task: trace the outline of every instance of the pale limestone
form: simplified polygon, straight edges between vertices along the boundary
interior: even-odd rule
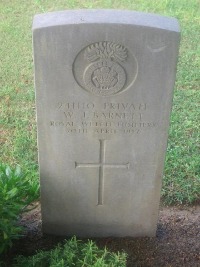
[[[35,16],[33,26],[33,34],[37,115],[41,193],[43,231],[47,233],[70,236],[75,235],[82,237],[125,236],[154,236],[156,232],[159,206],[162,175],[167,142],[167,137],[175,77],[180,34],[178,24],[176,19],[130,11],[102,10],[81,10],[77,11],[64,11],[39,15]]]

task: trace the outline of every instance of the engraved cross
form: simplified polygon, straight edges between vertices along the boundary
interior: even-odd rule
[[[104,169],[107,168],[120,168],[129,169],[129,167],[130,163],[118,164],[113,164],[105,163],[105,150],[106,140],[99,140],[100,144],[99,161],[98,163],[79,163],[75,162],[75,168],[95,168],[95,167],[99,169],[99,176],[98,195],[98,205],[103,205],[103,200],[104,182]]]

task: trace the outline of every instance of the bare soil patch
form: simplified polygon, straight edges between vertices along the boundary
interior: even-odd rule
[[[194,267],[200,267],[200,205],[196,205],[191,207],[161,207],[160,216],[157,233],[156,237],[152,238],[145,237],[143,238],[102,238],[94,239],[101,248],[105,246],[112,251],[120,251],[124,250],[128,255],[127,267],[173,267],[177,266]],[[19,254],[27,256],[32,255],[38,250],[47,250],[53,248],[58,242],[62,242],[65,238],[47,235],[42,235],[41,228],[41,215],[39,203],[36,203],[37,207],[23,216],[20,223],[25,226],[25,235],[19,240],[15,241],[13,247],[4,257],[5,266],[12,266],[12,260]]]

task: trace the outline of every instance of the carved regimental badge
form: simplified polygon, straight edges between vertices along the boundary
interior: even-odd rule
[[[111,42],[99,42],[90,45],[83,49],[77,56],[74,62],[73,67],[73,73],[76,80],[79,85],[84,89],[96,95],[101,96],[109,96],[123,91],[129,87],[134,81],[137,75],[137,61],[135,57],[128,52],[127,48],[119,44]]]

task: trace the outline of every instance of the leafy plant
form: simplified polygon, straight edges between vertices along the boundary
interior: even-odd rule
[[[18,238],[22,232],[23,228],[17,224],[19,216],[22,212],[26,211],[26,207],[34,200],[38,197],[38,184],[31,183],[28,178],[27,175],[22,173],[20,168],[18,165],[13,171],[10,167],[0,164],[0,253],[4,252],[7,248],[12,246],[12,240]]]
[[[99,249],[95,243],[89,239],[87,243],[76,239],[74,236],[73,238],[65,242],[63,246],[59,244],[55,249],[48,251],[39,251],[36,255],[28,257],[20,256],[15,259],[14,267],[59,267],[63,266],[72,267],[74,266],[79,267],[126,267],[126,255],[124,252],[120,253],[114,253],[108,252],[106,248],[104,249]]]

